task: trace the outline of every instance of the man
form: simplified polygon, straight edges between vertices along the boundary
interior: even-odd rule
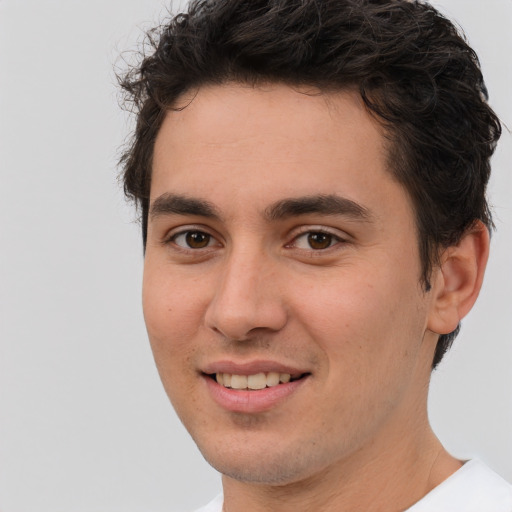
[[[427,398],[430,375],[455,338],[461,320],[473,306],[480,289],[487,260],[492,221],[485,195],[490,170],[489,161],[500,134],[500,123],[488,104],[477,57],[450,23],[427,4],[400,0],[220,0],[192,2],[188,11],[160,29],[155,50],[122,84],[140,110],[133,143],[123,157],[125,190],[141,206],[145,261],[143,304],[148,334],[162,382],[177,412],[208,462],[223,474],[223,494],[202,510],[210,512],[265,511],[512,511],[512,487],[478,461],[458,461],[445,450],[428,425]]]

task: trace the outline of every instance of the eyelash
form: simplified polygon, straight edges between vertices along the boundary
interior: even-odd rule
[[[290,244],[287,244],[287,247],[294,247],[300,250],[309,251],[319,252],[323,252],[337,245],[346,241],[339,236],[327,230],[323,229],[308,229],[300,233],[295,236]],[[322,237],[327,237],[328,241],[328,245],[325,247],[311,247],[314,242],[310,237],[317,236],[319,235]],[[297,242],[301,239],[306,239],[309,247],[305,248],[298,247],[298,243]],[[318,242],[322,244],[322,241]]]
[[[309,227],[294,236],[291,242],[285,245],[286,248],[294,248],[300,251],[319,253],[327,251],[336,245],[346,243],[347,240],[328,230],[320,228],[313,228]],[[220,247],[221,244],[217,241],[216,237],[203,229],[192,227],[172,234],[163,241],[164,245],[173,244],[176,249],[181,251],[190,252],[206,251],[215,245],[210,243],[215,240]],[[185,244],[181,245],[176,241],[181,237],[187,237],[194,235],[198,235],[207,237],[206,245],[203,247],[190,247],[190,241],[185,240]],[[316,248],[311,246],[312,240],[308,238],[317,235],[327,237],[328,244],[326,247]],[[305,238],[307,239],[308,248],[302,247],[298,247],[297,241]]]
[[[211,246],[209,242],[216,241],[216,237],[203,229],[199,228],[189,228],[172,234],[163,241],[164,245],[173,244],[178,250],[190,252],[189,251],[197,252],[196,251],[209,249]],[[206,247],[191,247],[186,241],[184,245],[177,244],[177,239],[180,237],[186,237],[191,235],[201,235],[207,237],[208,241]]]

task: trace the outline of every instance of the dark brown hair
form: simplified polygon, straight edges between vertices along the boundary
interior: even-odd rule
[[[489,161],[501,133],[499,120],[487,103],[487,93],[477,57],[453,24],[426,2],[403,0],[192,0],[187,11],[148,33],[152,49],[139,65],[121,77],[120,83],[137,115],[136,132],[121,159],[125,193],[141,207],[144,246],[146,238],[153,146],[165,114],[182,94],[196,87],[233,81],[251,84],[270,82],[314,86],[328,92],[356,86],[369,111],[384,125],[389,142],[389,170],[410,194],[414,204],[422,268],[421,280],[426,291],[430,290],[429,278],[442,248],[456,244],[479,218],[490,230],[492,221],[486,197],[486,188],[490,173]],[[434,369],[455,338],[457,331],[440,336],[433,363]]]

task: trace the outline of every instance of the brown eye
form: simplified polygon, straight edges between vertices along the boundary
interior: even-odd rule
[[[308,234],[307,239],[309,246],[313,249],[317,250],[326,249],[332,245],[333,240],[333,236],[327,233],[319,232],[312,232]]]
[[[202,249],[211,246],[214,241],[213,237],[207,233],[200,231],[185,231],[177,234],[172,238],[172,242],[178,246],[187,249]]]
[[[186,243],[190,248],[197,249],[205,248],[209,245],[211,237],[206,233],[198,231],[190,231],[185,234],[185,239]]]

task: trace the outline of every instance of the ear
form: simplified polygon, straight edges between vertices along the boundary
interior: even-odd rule
[[[473,227],[465,234],[457,245],[448,247],[442,254],[440,267],[434,272],[432,286],[432,302],[427,327],[436,334],[447,334],[453,331],[464,317],[472,308],[479,294],[482,284],[489,253],[489,231],[481,221],[477,221]]]

